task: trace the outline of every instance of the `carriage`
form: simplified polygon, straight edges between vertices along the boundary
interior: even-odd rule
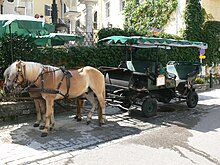
[[[198,96],[193,85],[198,73],[200,69],[200,64],[187,62],[173,61],[168,62],[165,68],[162,65],[159,60],[154,61],[134,60],[131,58],[124,61],[121,61],[118,67],[110,67],[102,66],[98,69],[89,66],[81,68],[70,70],[65,69],[33,62],[17,61],[11,64],[4,72],[5,82],[4,88],[10,92],[16,87],[24,85],[29,93],[37,93],[41,100],[43,99],[42,106],[36,105],[42,108],[37,109],[37,120],[33,126],[39,126],[39,122],[43,122],[43,128],[42,137],[47,136],[49,130],[54,127],[54,101],[58,99],[69,98],[79,98],[83,96],[87,98],[93,106],[87,116],[87,123],[90,123],[94,111],[99,103],[99,111],[98,116],[100,125],[104,124],[105,120],[105,98],[107,102],[120,103],[121,108],[130,110],[130,107],[135,106],[140,106],[143,113],[147,118],[156,115],[157,111],[157,102],[169,103],[172,99],[177,99],[185,101],[189,108],[194,108],[197,104],[198,100]],[[172,46],[191,47],[197,47],[201,49],[207,49],[207,43],[156,38],[113,36],[98,41],[109,44],[122,45],[126,44],[130,47],[159,48],[168,48]],[[81,117],[81,106],[77,110],[77,116]],[[34,100],[37,101],[36,97]]]
[[[189,108],[195,108],[198,102],[198,96],[193,85],[197,76],[201,70],[201,63],[196,63],[181,61],[169,61],[164,68],[159,60],[152,61],[138,60],[134,60],[131,54],[130,60],[127,57],[125,61],[121,61],[118,67],[113,67],[103,66],[99,67],[105,76],[106,89],[107,95],[106,100],[111,103],[118,106],[124,110],[130,110],[134,106],[141,107],[144,116],[149,117],[155,116],[157,113],[157,102],[169,103],[172,100],[184,101]],[[202,49],[207,49],[207,44],[202,42],[194,42],[183,40],[179,40],[156,38],[150,38],[138,36],[129,37],[121,36],[112,36],[100,40],[99,43],[103,43],[109,45],[115,45],[126,46],[132,48],[160,48],[169,49],[173,46],[184,47],[196,47]]]

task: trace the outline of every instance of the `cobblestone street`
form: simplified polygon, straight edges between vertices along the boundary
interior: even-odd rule
[[[209,105],[199,104],[196,108],[189,110],[185,103],[171,103],[173,104],[161,105],[159,107],[159,111],[157,116],[152,118],[145,118],[140,115],[140,111],[135,111],[130,115],[126,112],[119,111],[119,108],[108,106],[106,111],[107,117],[107,123],[101,127],[98,124],[97,116],[95,113],[91,125],[86,125],[86,117],[84,116],[83,121],[79,122],[76,121],[72,112],[68,112],[56,113],[55,118],[56,123],[54,130],[50,131],[48,136],[44,138],[40,137],[41,133],[39,129],[32,126],[35,120],[35,116],[25,117],[20,118],[13,122],[5,122],[1,123],[0,132],[0,146],[1,150],[0,159],[0,164],[61,164],[74,164],[74,157],[79,154],[85,152],[95,149],[104,147],[107,145],[113,144],[139,134],[159,129],[159,128],[166,127],[172,122],[184,120],[185,118],[189,119],[201,116],[208,112],[211,109],[216,107],[218,105],[212,104]],[[87,110],[84,113],[85,116],[89,108],[87,106]]]
[[[85,116],[83,122],[78,122],[74,119],[74,115],[69,112],[60,113],[55,116],[56,121],[56,125],[54,130],[49,133],[48,137],[44,138],[40,137],[41,131],[37,128],[32,127],[35,117],[27,118],[26,122],[23,118],[19,120],[23,123],[4,125],[0,127],[0,145],[1,151],[0,159],[2,164],[29,164],[33,163],[46,164],[53,162],[60,161],[65,162],[76,154],[82,149],[88,149],[96,147],[100,144],[131,135],[140,133],[143,129],[148,129],[154,126],[153,124],[147,124],[136,119],[133,119],[128,116],[127,113],[121,113],[119,109],[110,107],[106,110],[109,115],[107,117],[107,123],[101,127],[98,124],[97,116],[95,114],[92,121],[91,125],[86,125]]]

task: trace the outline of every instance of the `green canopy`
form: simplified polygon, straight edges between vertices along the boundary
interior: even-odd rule
[[[65,42],[70,41],[83,41],[84,37],[83,36],[79,36],[71,34],[61,33],[49,33],[51,34],[40,36],[36,36],[34,41],[36,45],[43,46],[53,46],[64,45]]]
[[[15,34],[21,36],[32,36],[32,37],[41,35],[45,35],[55,31],[55,26],[51,24],[49,24],[39,19],[37,19],[31,16],[22,15],[8,14],[0,14],[0,37],[2,37],[6,35],[10,35]],[[13,63],[13,52],[12,39],[11,42],[11,59]]]
[[[1,37],[7,34],[14,34],[28,36],[26,35],[33,36],[49,34],[50,32],[54,32],[55,28],[55,26],[51,24],[49,24],[39,19],[37,19],[31,16],[22,15],[8,14],[0,14],[0,37]]]
[[[195,47],[203,49],[207,49],[208,45],[208,44],[203,42],[199,42],[184,40],[167,39],[161,38],[146,37],[140,36],[133,36],[129,37],[125,36],[112,36],[101,39],[97,42],[99,43],[103,43],[109,45],[113,44],[114,45],[128,45],[136,47],[159,47],[164,48],[172,46],[181,47]]]

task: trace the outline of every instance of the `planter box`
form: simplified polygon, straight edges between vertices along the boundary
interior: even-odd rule
[[[35,108],[34,102],[32,101],[21,101],[19,102],[1,102],[0,105],[0,120],[3,120],[7,118],[16,117],[24,115],[27,115],[36,113]]]
[[[193,86],[195,87],[196,91],[204,91],[209,89],[209,83],[204,83],[206,84],[194,84]]]

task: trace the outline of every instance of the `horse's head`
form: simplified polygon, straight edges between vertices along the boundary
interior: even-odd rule
[[[20,85],[24,84],[25,80],[25,63],[22,61],[17,61],[13,63],[4,71],[4,88],[5,92],[10,92],[15,88]]]

